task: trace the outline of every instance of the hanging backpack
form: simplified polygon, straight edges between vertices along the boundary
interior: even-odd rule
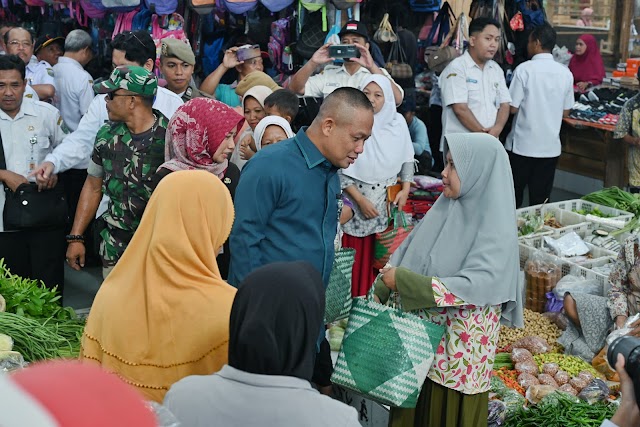
[[[160,18],[155,13],[152,17],[152,35],[156,48],[156,73],[159,73],[160,59],[162,43],[162,40],[168,38],[173,38],[189,44],[189,40],[184,29],[184,19],[179,13],[173,13],[162,18],[163,21],[166,21],[166,25],[161,25]]]
[[[298,16],[302,16],[302,8],[303,8],[312,13],[305,20],[305,24],[313,15],[315,20],[319,18],[316,12],[321,12],[321,22],[322,24],[321,29],[325,34],[328,30],[327,13],[327,5],[326,0],[299,0]]]
[[[87,17],[91,19],[100,19],[105,17],[107,13],[106,7],[102,4],[100,0],[80,0],[79,2]]]
[[[323,29],[323,20],[321,18],[323,14],[326,18],[326,13],[324,11],[318,11],[308,15],[302,28],[296,47],[297,52],[303,59],[310,59],[319,48],[323,46],[326,37],[328,33],[326,26]]]
[[[205,41],[203,46],[202,65],[204,74],[208,75],[214,71],[222,63],[223,52],[226,39],[225,38],[225,31],[218,31],[210,41]]]
[[[525,29],[531,29],[542,25],[546,20],[546,14],[544,9],[542,0],[517,0],[518,7],[524,18]]]
[[[409,0],[409,5],[411,9],[415,12],[426,12],[428,13],[433,12],[437,12],[440,8],[440,0]]]
[[[291,18],[283,18],[275,21],[271,24],[271,34],[268,45],[268,51],[269,57],[274,68],[279,74],[290,74],[293,70],[293,64],[290,60],[290,55],[285,59],[285,49],[289,46],[290,42],[289,38]]]
[[[259,0],[270,12],[275,13],[279,12],[283,10],[293,4],[293,0]]]
[[[258,4],[258,0],[220,0],[220,6],[231,13],[236,14],[244,14],[256,8]]]
[[[131,31],[135,31],[148,30],[151,24],[152,15],[153,15],[152,11],[144,7],[134,14],[131,24]]]
[[[154,11],[155,14],[160,15],[169,15],[175,12],[178,6],[178,0],[144,0],[144,3],[147,9]]]
[[[132,11],[140,6],[140,0],[101,0],[103,6],[112,12],[121,13],[126,13]]]
[[[130,12],[124,13],[119,13],[116,18],[115,25],[112,35],[112,40],[117,35],[123,32],[128,31],[132,31],[132,25],[134,17],[135,17],[139,11],[135,10]]]

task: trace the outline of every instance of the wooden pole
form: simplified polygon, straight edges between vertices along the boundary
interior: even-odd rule
[[[617,0],[618,7],[617,10],[619,12],[616,17],[617,24],[617,28],[619,28],[619,62],[626,62],[629,56],[629,44],[631,36],[631,24],[634,17],[634,2],[629,0]]]

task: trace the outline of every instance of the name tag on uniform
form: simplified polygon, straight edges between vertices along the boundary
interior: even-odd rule
[[[339,87],[339,83],[335,82],[328,82],[324,84],[326,85],[324,86],[329,87],[334,87],[338,88]]]
[[[477,80],[469,78],[467,78],[466,82],[468,83],[472,83],[477,84],[478,82]]]

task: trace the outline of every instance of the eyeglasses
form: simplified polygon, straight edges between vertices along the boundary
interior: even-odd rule
[[[28,48],[32,46],[33,44],[32,42],[28,41],[11,40],[8,44],[13,47],[16,47],[21,46],[25,48]]]
[[[138,37],[134,32],[130,31],[124,31],[120,34],[123,34],[125,37],[125,42],[129,42],[130,41],[134,38],[144,47],[146,47],[146,46]]]

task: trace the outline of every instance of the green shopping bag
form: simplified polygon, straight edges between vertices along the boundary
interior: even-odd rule
[[[334,262],[325,296],[326,297],[324,322],[325,324],[340,320],[348,317],[352,304],[352,271],[355,259],[355,250],[351,248],[344,248],[336,251],[335,254]]]
[[[444,326],[437,325],[410,313],[405,313],[401,309],[378,303],[373,301],[373,287],[366,298],[353,298],[349,319],[335,368],[331,378],[332,382],[380,403],[400,408],[414,408],[435,356],[435,351],[445,332]]]
[[[391,211],[389,218],[389,226],[386,230],[375,235],[374,256],[373,268],[377,270],[384,268],[393,253],[402,243],[406,237],[410,234],[415,225],[407,223],[405,213],[394,207]]]

